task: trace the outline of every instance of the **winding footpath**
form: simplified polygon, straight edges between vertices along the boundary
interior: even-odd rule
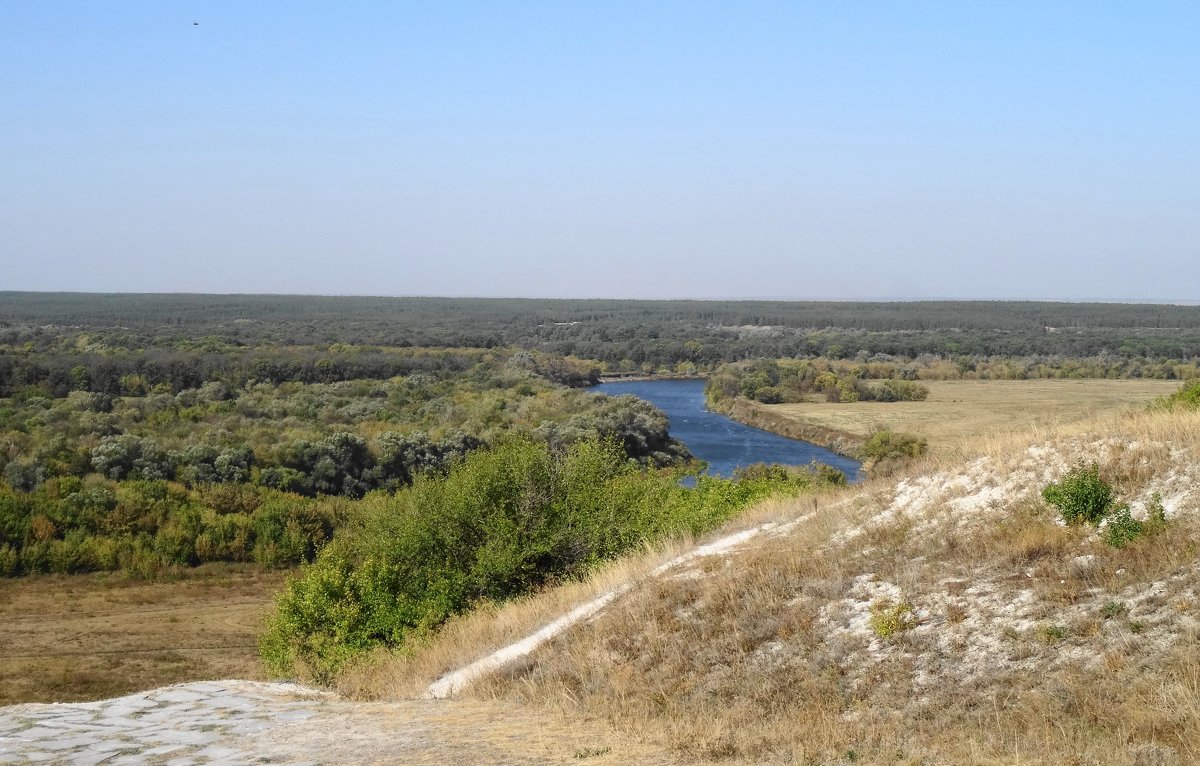
[[[497,669],[520,657],[528,655],[544,643],[577,623],[599,614],[608,604],[632,589],[634,583],[624,583],[565,614],[526,638],[502,648],[464,667],[444,675],[427,688],[425,696],[432,699],[445,699],[464,689],[480,676]],[[723,554],[763,532],[779,528],[779,524],[767,523],[762,525],[727,536],[674,558],[653,570],[651,576],[656,577],[703,557]],[[799,521],[795,521],[782,526],[789,527]]]

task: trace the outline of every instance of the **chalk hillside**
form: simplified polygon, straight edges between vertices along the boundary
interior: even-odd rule
[[[454,693],[547,706],[569,717],[607,720],[632,739],[666,744],[687,760],[767,763],[968,764],[1064,763],[1163,766],[1200,762],[1200,427],[1198,412],[1140,412],[1051,430],[981,440],[974,454],[928,460],[896,475],[794,501],[767,503],[726,531],[757,530],[713,555],[678,559],[679,550],[649,552],[595,579],[452,621],[439,638],[403,659],[376,660],[345,675],[342,689],[365,697],[414,696],[448,673],[545,626],[553,618],[632,579],[586,618]],[[1113,491],[1112,513],[1099,524],[1068,524],[1042,494],[1046,486],[1094,465]]]

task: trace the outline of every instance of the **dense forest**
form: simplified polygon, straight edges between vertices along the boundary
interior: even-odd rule
[[[0,396],[22,385],[70,386],[71,369],[113,392],[113,379],[138,374],[154,384],[168,382],[175,391],[220,372],[235,382],[249,378],[311,382],[387,376],[406,372],[388,348],[516,348],[597,361],[606,371],[710,371],[721,363],[756,358],[822,356],[838,360],[884,355],[910,359],[920,356],[967,357],[1099,358],[1131,375],[1143,366],[1166,360],[1184,361],[1200,355],[1200,306],[1018,302],[898,302],[652,301],[93,294],[0,293]]]
[[[436,354],[418,352],[406,375],[322,383],[256,380],[230,385],[217,364],[215,379],[174,392],[169,383],[121,382],[121,397],[102,390],[72,390],[56,398],[37,386],[27,386],[0,403],[0,574],[124,569],[141,572],[214,560],[288,564],[311,558],[348,512],[322,498],[358,499],[371,492],[395,492],[424,475],[439,475],[467,456],[519,432],[558,453],[581,441],[612,444],[627,459],[648,467],[683,465],[690,455],[669,436],[664,414],[637,398],[600,396],[561,384],[543,374],[571,363],[530,353],[462,350]],[[413,355],[398,352],[397,359],[413,361]]]

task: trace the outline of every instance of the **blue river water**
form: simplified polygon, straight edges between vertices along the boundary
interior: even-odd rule
[[[788,438],[739,423],[723,415],[705,410],[704,380],[660,380],[655,381],[622,381],[599,384],[590,390],[614,396],[630,394],[650,402],[666,413],[670,421],[670,434],[686,445],[693,454],[709,463],[708,473],[725,477],[731,476],[735,468],[756,463],[775,463],[787,465],[807,465],[814,461],[827,464],[845,473],[849,481],[858,481],[861,463],[808,442]]]

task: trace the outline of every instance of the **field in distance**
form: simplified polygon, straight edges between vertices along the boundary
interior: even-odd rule
[[[53,575],[0,580],[0,672],[0,705],[28,702],[73,701],[99,699],[184,681],[229,678],[265,680],[255,642],[273,598],[288,574],[247,565],[209,564],[188,571],[177,580],[158,582],[132,581],[119,574]]]
[[[1033,428],[1074,422],[1131,407],[1144,406],[1157,397],[1179,390],[1179,381],[1132,379],[1047,379],[1043,380],[981,380],[921,381],[930,390],[926,401],[832,403],[816,402],[757,406],[769,412],[800,424],[843,432],[864,439],[874,432],[884,429],[915,434],[926,438],[933,455],[952,455],[966,444],[991,435],[1023,431]]]

